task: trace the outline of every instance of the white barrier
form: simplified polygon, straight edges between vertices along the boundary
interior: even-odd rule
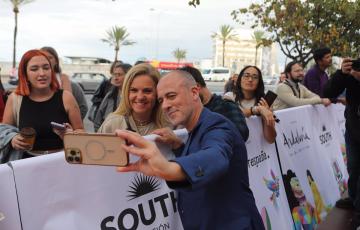
[[[20,218],[17,200],[16,193],[15,183],[14,181],[13,172],[10,167],[6,164],[2,164],[0,167],[0,230],[21,230]]]
[[[136,173],[118,173],[114,167],[71,165],[65,162],[64,153],[60,152],[54,154],[12,162],[16,180],[23,227],[24,230],[50,229],[54,230],[73,229],[106,229],[110,230],[121,229],[183,229],[178,215],[175,192],[169,189],[164,181],[154,177],[149,177]],[[161,151],[169,153],[172,151],[161,145]],[[149,139],[154,138],[150,135]]]
[[[182,229],[176,205],[176,194],[166,186],[165,181],[135,173],[117,173],[114,167],[84,166],[70,165],[65,162],[63,153],[49,155],[12,162],[17,188],[23,230],[53,229],[105,229],[109,230],[126,229]],[[263,137],[260,119],[253,117],[247,120],[251,135],[247,143],[250,186],[253,191],[258,209],[262,216],[267,229],[292,229],[295,222],[295,229],[301,229],[301,226],[317,226],[340,196],[342,183],[346,181],[347,175],[340,151],[338,136],[341,137],[341,107],[305,106],[276,112],[281,123],[276,124],[278,155],[274,145],[267,144]],[[0,229],[20,229],[20,219],[16,200],[14,180],[11,169],[6,165],[0,165],[0,212],[6,211],[6,221],[0,221]],[[169,149],[161,145],[162,153],[170,153]],[[179,135],[183,138],[187,137],[186,133],[180,131]],[[283,178],[288,187],[285,193]]]
[[[293,222],[289,210],[286,194],[283,186],[282,177],[278,162],[278,158],[275,146],[274,144],[269,144],[263,137],[261,117],[252,117],[246,121],[250,131],[248,141],[247,140],[246,145],[248,156],[248,164],[250,188],[253,192],[255,198],[256,204],[267,230],[268,229],[292,229]]]
[[[283,180],[295,225],[295,229],[301,229],[301,227],[312,229],[323,220],[334,204],[340,197],[340,193],[339,173],[343,176],[340,180],[342,183],[347,176],[345,165],[341,156],[340,145],[335,132],[336,119],[331,114],[331,108],[326,108],[322,106],[305,106],[276,112],[276,116],[280,119],[280,123],[276,126],[277,134],[277,143],[280,160],[283,173]]]

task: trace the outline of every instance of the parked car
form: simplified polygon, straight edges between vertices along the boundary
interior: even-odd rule
[[[264,85],[265,87],[265,91],[271,90],[271,91],[275,92],[278,84],[279,84],[279,77],[277,76],[263,76]]]
[[[17,68],[13,68],[10,72],[8,83],[14,86],[16,86],[18,83],[18,72]]]
[[[229,79],[230,77],[230,71],[228,68],[220,67],[215,67],[213,68],[203,69],[202,71],[202,75],[205,81],[225,81]]]
[[[83,72],[81,73],[74,73],[72,77],[71,76],[71,80],[78,83],[83,90],[84,92],[89,93],[95,92],[97,88],[101,83],[103,81],[109,78],[104,75],[105,74],[99,73],[93,73],[87,72]]]

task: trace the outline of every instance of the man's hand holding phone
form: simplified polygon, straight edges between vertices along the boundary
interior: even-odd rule
[[[129,161],[128,153],[124,150],[123,145],[125,144],[125,140],[119,137],[114,134],[92,133],[73,133],[66,133],[64,136],[64,140],[65,158],[67,162],[73,164],[96,165],[119,166],[124,166],[128,165]]]
[[[123,144],[122,147],[125,151],[135,155],[139,157],[140,159],[133,163],[131,163],[124,167],[118,167],[116,171],[123,172],[129,172],[134,171],[141,172],[148,176],[156,176],[164,179],[170,181],[183,181],[186,179],[186,175],[178,163],[167,160],[157,147],[155,143],[146,140],[141,136],[137,133],[129,131],[121,130],[117,130],[116,135],[127,141],[131,145]]]
[[[352,69],[352,63],[353,63],[351,58],[344,58],[341,65],[341,69],[343,74],[350,74],[350,73]]]

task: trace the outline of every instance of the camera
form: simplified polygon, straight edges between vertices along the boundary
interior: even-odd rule
[[[359,59],[353,60],[352,61],[352,68],[355,72],[356,71],[360,72],[360,57]]]
[[[66,160],[70,163],[79,164],[81,164],[82,160],[81,153],[80,149],[74,148],[70,148],[65,150],[65,156]]]

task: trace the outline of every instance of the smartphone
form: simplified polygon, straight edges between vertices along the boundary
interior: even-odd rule
[[[56,122],[52,122],[50,123],[53,128],[56,129],[61,130],[65,130],[66,128],[64,124],[61,124]]]
[[[64,136],[64,146],[65,158],[68,163],[75,164],[95,165],[114,166],[124,166],[128,165],[129,161],[129,154],[123,150],[121,145],[127,142],[114,134],[88,133],[66,133]]]
[[[352,60],[352,69],[355,71],[360,71],[360,59],[355,59],[357,60]]]
[[[277,97],[277,94],[270,90],[268,90],[265,96],[264,97],[264,98],[269,106],[270,108],[271,106]]]

